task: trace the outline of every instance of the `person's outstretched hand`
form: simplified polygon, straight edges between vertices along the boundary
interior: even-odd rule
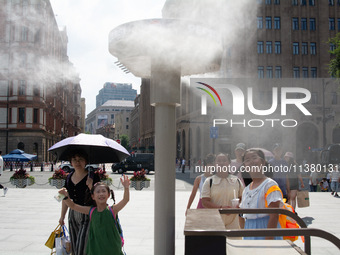
[[[122,185],[126,188],[128,188],[130,186],[130,182],[129,178],[125,175],[122,175],[124,176],[120,178]]]

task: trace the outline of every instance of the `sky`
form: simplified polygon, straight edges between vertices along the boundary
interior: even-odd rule
[[[86,115],[96,108],[96,96],[105,82],[132,83],[133,89],[136,89],[139,95],[141,79],[136,77],[131,74],[126,74],[113,63],[118,60],[108,52],[108,36],[110,31],[121,24],[136,20],[156,18],[161,18],[161,13],[165,0],[93,0],[89,1],[79,0],[50,0],[59,27],[66,26],[68,38],[68,53],[69,59],[74,65],[81,78],[80,84],[82,89],[82,95],[86,100]]]

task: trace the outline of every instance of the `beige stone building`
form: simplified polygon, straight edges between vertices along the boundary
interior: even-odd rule
[[[79,74],[75,70],[67,55],[67,45],[68,41],[66,28],[58,28],[50,2],[46,0],[5,0],[0,2],[0,149],[4,154],[18,148],[38,156],[38,161],[52,161],[51,155],[47,153],[47,149],[62,138],[75,135],[80,132],[80,99],[81,91]]]

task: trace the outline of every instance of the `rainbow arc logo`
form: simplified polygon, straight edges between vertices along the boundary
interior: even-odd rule
[[[207,87],[208,88],[216,95],[222,107],[222,102],[220,97],[216,90],[211,86],[205,83],[199,82],[197,82],[197,83]],[[202,90],[208,94],[213,100],[216,106],[217,106],[217,103],[212,93],[208,90],[204,88],[198,87],[195,88]]]

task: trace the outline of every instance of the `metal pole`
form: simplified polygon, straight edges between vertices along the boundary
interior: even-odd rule
[[[175,255],[175,185],[176,171],[175,167],[176,147],[176,107],[180,102],[180,68],[170,67],[161,60],[154,60],[152,64],[151,73],[151,86],[150,95],[151,103],[155,108],[155,188],[154,233],[154,254],[171,255]]]

